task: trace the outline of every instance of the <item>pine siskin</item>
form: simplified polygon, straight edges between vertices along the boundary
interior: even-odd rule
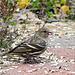
[[[21,56],[25,58],[30,59],[33,57],[33,58],[36,57],[41,54],[45,51],[47,47],[47,43],[46,39],[48,38],[49,33],[53,33],[48,31],[50,30],[46,28],[41,28],[37,31],[36,31],[34,35],[27,40],[23,42],[13,49],[8,52],[3,54],[2,56],[6,55],[10,55],[13,54]]]

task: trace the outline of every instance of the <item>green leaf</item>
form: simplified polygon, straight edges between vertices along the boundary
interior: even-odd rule
[[[40,1],[38,0],[34,1],[33,0],[32,5],[38,5],[36,4]]]
[[[11,3],[11,1],[8,1],[8,3]]]
[[[4,37],[1,37],[1,40],[4,40]]]
[[[52,19],[54,19],[53,12],[48,12],[48,16]]]
[[[8,24],[15,25],[16,25],[16,22],[14,21],[9,21]]]
[[[23,22],[26,23],[26,19],[23,19]]]
[[[50,2],[46,2],[46,6],[49,7],[52,5]]]

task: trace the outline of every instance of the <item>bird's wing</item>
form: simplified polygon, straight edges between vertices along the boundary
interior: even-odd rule
[[[13,51],[10,52],[17,53],[21,53],[32,52],[36,52],[44,49],[45,47],[38,44],[32,44],[24,43],[19,46]]]
[[[19,54],[23,53],[27,53],[25,52],[30,53],[38,52],[44,49],[45,47],[38,44],[29,44],[25,42],[22,42],[22,43],[18,45],[18,46],[11,50],[1,55],[3,56],[7,54],[16,54],[14,53],[18,54],[21,53]]]

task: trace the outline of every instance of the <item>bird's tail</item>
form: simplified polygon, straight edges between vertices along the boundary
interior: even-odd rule
[[[15,49],[19,47],[21,44],[19,45],[13,49],[5,53],[4,53],[1,55],[0,56],[4,56],[9,54],[10,55],[15,54],[13,53],[12,53]]]
[[[5,52],[7,53],[2,53],[4,54],[0,55],[1,57],[6,55],[10,53],[9,52]]]

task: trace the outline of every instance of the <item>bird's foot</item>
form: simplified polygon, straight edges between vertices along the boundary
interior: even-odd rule
[[[31,64],[41,63],[41,61],[34,58],[32,59],[25,59],[25,62],[23,63],[28,64],[26,63]]]

